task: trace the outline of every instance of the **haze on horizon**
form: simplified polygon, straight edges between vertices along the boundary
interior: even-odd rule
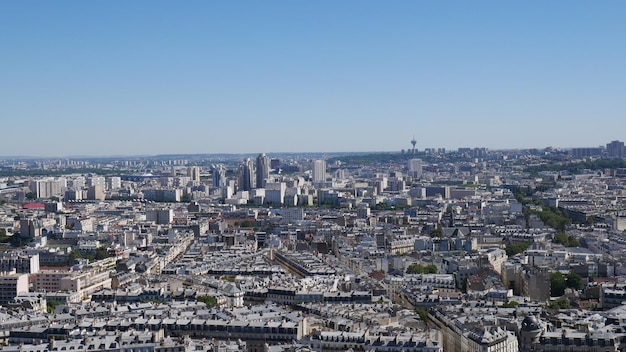
[[[488,1],[323,1],[307,2],[279,1],[183,1],[118,1],[98,2],[66,1],[0,2],[0,64],[0,105],[1,121],[0,156],[132,155],[279,152],[397,151],[409,148],[414,135],[419,149],[430,148],[486,147],[492,149],[599,146],[616,139],[624,140],[626,127],[626,47],[623,43],[625,2],[551,1],[508,2]]]

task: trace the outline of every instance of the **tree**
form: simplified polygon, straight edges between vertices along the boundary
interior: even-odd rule
[[[515,308],[519,306],[520,304],[519,302],[515,301],[510,301],[505,303],[501,306],[504,308]]]
[[[567,247],[580,247],[580,242],[575,236],[571,235],[567,235],[563,232],[558,232],[554,237],[552,241],[555,243],[561,244]]]
[[[512,256],[517,254],[522,253],[527,250],[530,246],[531,243],[527,241],[517,244],[510,244],[505,247],[506,254],[509,256]]]
[[[441,237],[442,235],[442,230],[439,228],[435,228],[437,229],[433,229],[430,233],[430,236],[433,237]]]
[[[245,228],[249,228],[253,226],[252,222],[249,220],[246,220],[242,221],[239,225],[240,227]]]
[[[217,301],[215,297],[208,295],[204,296],[200,296],[196,297],[196,300],[199,302],[203,302],[209,308],[215,306],[217,303]]]
[[[82,254],[77,250],[73,250],[68,256],[69,261],[72,263],[72,262],[76,262],[77,259],[79,259],[83,258]]]
[[[559,297],[563,295],[566,287],[566,280],[564,275],[559,272],[553,272],[555,273],[551,273],[550,277],[551,291],[551,296],[554,297]]]
[[[583,287],[582,279],[580,275],[574,272],[571,272],[567,275],[565,285],[566,283],[566,287],[571,288],[578,290],[582,289]]]
[[[558,299],[554,301],[552,301],[549,303],[548,308],[555,309],[569,309],[571,306],[568,300],[566,299]]]
[[[425,310],[421,308],[416,308],[415,310],[416,312],[419,316],[421,320],[425,323],[426,323],[429,321],[428,316],[428,312]]]
[[[409,265],[409,266],[406,271],[407,274],[434,274],[438,273],[437,267],[433,264],[425,265],[415,264],[416,263]]]
[[[110,257],[110,256],[105,246],[97,248],[95,258],[96,260],[100,260],[105,259]]]
[[[56,301],[47,301],[46,303],[46,307],[47,313],[51,314],[54,313],[55,310],[58,305],[60,305],[60,302]]]

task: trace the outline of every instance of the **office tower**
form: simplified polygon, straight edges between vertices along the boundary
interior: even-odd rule
[[[104,189],[106,185],[106,181],[105,177],[99,176],[92,176],[87,179],[87,185],[90,186],[99,186],[103,189]]]
[[[226,171],[224,165],[218,164],[212,166],[212,186],[215,188],[222,188],[226,186]]]
[[[313,167],[312,172],[313,182],[324,182],[326,179],[326,162],[323,160],[315,160],[313,163]]]
[[[174,211],[171,209],[157,209],[151,210],[146,211],[146,221],[153,222],[157,224],[161,224],[163,225],[172,223],[174,218]]]
[[[414,178],[420,178],[422,175],[422,160],[417,158],[413,159],[409,159],[408,164],[409,175]]]
[[[90,200],[101,200],[99,201],[105,200],[105,194],[102,186],[98,185],[94,185],[94,186],[89,187],[87,191],[87,199]]]
[[[113,177],[108,177],[107,180],[107,186],[109,190],[116,190],[121,188],[121,177],[115,177],[117,176]]]
[[[254,176],[254,163],[252,159],[248,158],[240,165],[239,172],[239,191],[249,191],[255,188],[255,182],[256,180]]]
[[[611,142],[606,145],[606,149],[609,157],[612,158],[624,158],[625,152],[625,147],[624,142],[618,141],[617,140]]]
[[[67,185],[68,189],[75,190],[79,190],[85,187],[86,183],[85,177],[81,176],[78,176],[67,180]]]
[[[44,202],[44,211],[48,213],[55,213],[60,211],[63,209],[63,205],[61,202],[51,201],[48,201]]]
[[[266,182],[269,177],[269,169],[270,171],[269,158],[263,153],[259,154],[256,160],[256,188],[261,188],[265,187]]]
[[[200,168],[197,166],[192,166],[188,168],[188,175],[191,179],[191,181],[195,184],[199,184],[200,180]]]
[[[71,190],[67,190],[64,194],[64,200],[84,200],[82,199],[87,197],[83,197],[83,191],[79,189],[80,190],[69,189]]]
[[[600,156],[604,150],[604,148],[600,147],[585,147],[583,148],[573,148],[571,151],[572,156],[575,158],[583,158],[596,156]]]
[[[65,191],[68,182],[64,179],[55,179],[49,178],[35,181],[31,183],[30,187],[31,191],[35,194],[37,198],[50,198],[54,196],[58,196],[62,195]]]

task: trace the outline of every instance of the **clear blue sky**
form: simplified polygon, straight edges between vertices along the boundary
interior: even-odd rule
[[[500,148],[597,146],[615,139],[626,140],[626,1],[450,1],[428,0],[392,1],[80,1],[0,1],[0,155],[60,156],[77,155],[125,155],[175,153],[241,153],[303,151],[395,151],[409,147],[414,134],[419,147],[477,147]]]

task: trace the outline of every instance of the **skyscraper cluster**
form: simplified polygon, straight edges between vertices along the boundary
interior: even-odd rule
[[[270,161],[266,154],[262,153],[253,161],[250,157],[243,161],[239,168],[239,190],[248,191],[258,188],[264,188],[269,177],[270,165]]]

